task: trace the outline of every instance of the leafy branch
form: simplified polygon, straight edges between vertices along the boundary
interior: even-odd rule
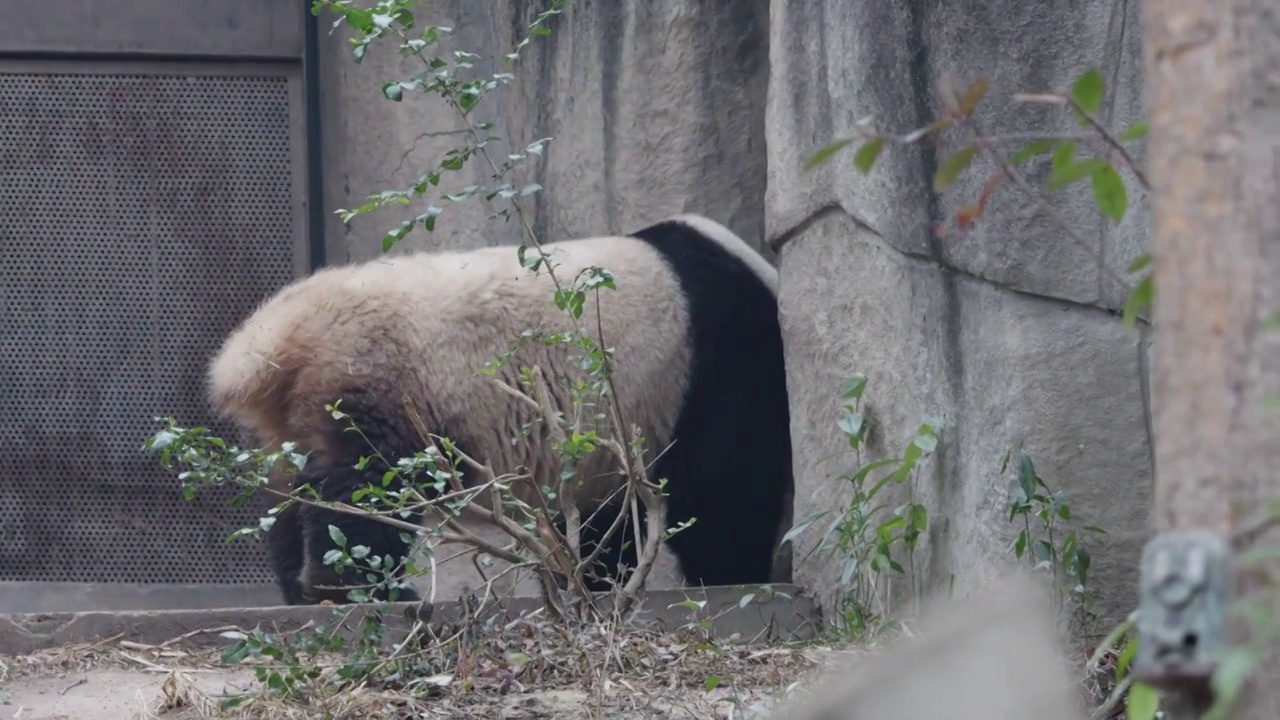
[[[1137,122],[1115,135],[1096,117],[1104,96],[1104,80],[1098,69],[1089,68],[1076,79],[1069,90],[1036,94],[1014,94],[1015,103],[1052,105],[1067,108],[1085,133],[1020,133],[993,135],[986,133],[977,112],[989,93],[990,81],[980,77],[961,91],[943,90],[943,114],[922,127],[900,135],[870,129],[871,117],[858,121],[858,135],[833,141],[808,158],[803,168],[809,171],[823,164],[843,150],[858,143],[852,162],[859,172],[869,175],[886,145],[912,145],[953,131],[960,136],[961,149],[939,161],[931,185],[936,194],[946,192],[980,155],[995,165],[972,202],[956,209],[953,226],[934,229],[939,236],[967,233],[983,218],[998,190],[1009,184],[1050,219],[1073,244],[1091,255],[1104,275],[1126,291],[1128,297],[1122,312],[1126,323],[1131,326],[1150,309],[1154,289],[1149,271],[1132,284],[1106,262],[1099,248],[1076,230],[1077,224],[1062,214],[1046,190],[1034,187],[1021,167],[1047,155],[1050,167],[1047,191],[1060,190],[1088,178],[1099,212],[1113,224],[1121,223],[1129,206],[1129,191],[1118,167],[1130,175],[1144,193],[1150,191],[1149,179],[1124,144],[1146,136],[1147,121]],[[1127,268],[1128,276],[1146,270],[1152,260],[1149,253],[1137,257]],[[1080,158],[1078,153],[1083,147],[1093,151]]]

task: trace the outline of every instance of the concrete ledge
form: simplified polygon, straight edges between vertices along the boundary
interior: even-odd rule
[[[293,632],[310,622],[333,623],[336,609],[328,606],[233,608],[206,610],[164,610],[113,612],[30,613],[0,615],[0,654],[20,655],[68,644],[123,640],[154,645],[181,638],[187,647],[207,647],[227,643],[213,629],[234,626],[247,630],[260,626],[275,632]],[[795,585],[772,585],[772,594],[759,587],[721,587],[701,589],[651,591],[642,604],[637,620],[640,624],[670,630],[694,622],[709,622],[711,635],[726,640],[736,635],[747,640],[759,637],[806,639],[814,637],[819,629],[817,604]],[[517,617],[541,608],[539,598],[515,597],[495,603],[474,618],[478,621]],[[431,624],[448,625],[464,617],[462,602],[439,602],[424,613]],[[388,624],[406,629],[420,616],[417,604],[398,603],[388,606]],[[345,626],[354,628],[373,607],[362,607],[351,611]]]
[[[197,585],[163,584],[44,582],[0,582],[0,614],[19,613],[68,613],[96,611],[196,610],[277,606],[280,601],[280,592],[276,584],[201,584]]]

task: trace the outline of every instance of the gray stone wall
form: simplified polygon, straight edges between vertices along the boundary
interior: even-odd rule
[[[988,578],[1012,557],[1008,548],[1017,531],[1005,511],[1009,473],[1000,474],[1002,456],[1019,443],[1036,459],[1041,476],[1066,491],[1079,525],[1098,525],[1109,533],[1093,542],[1093,582],[1105,614],[1123,616],[1135,601],[1133,573],[1145,534],[1152,477],[1145,398],[1146,341],[1117,317],[1127,292],[1116,279],[1145,246],[1146,206],[1139,199],[1119,227],[1108,227],[1097,211],[1086,183],[1049,195],[1050,205],[1074,224],[1073,242],[1033,203],[1006,186],[969,236],[938,239],[929,229],[975,198],[994,167],[979,160],[941,199],[930,191],[936,164],[961,146],[887,147],[869,177],[857,172],[847,154],[808,174],[802,171],[803,160],[835,137],[853,135],[855,121],[870,115],[876,128],[903,134],[936,118],[943,78],[962,88],[981,75],[993,82],[979,119],[988,135],[1040,129],[1080,130],[1065,113],[1011,105],[1011,93],[1062,90],[1089,65],[1100,65],[1107,82],[1110,120],[1122,128],[1140,117],[1142,105],[1138,4],[1100,0],[1079,3],[898,0],[873,4],[844,0],[774,0],[771,31],[771,74],[766,129],[769,164],[766,214],[768,238],[781,254],[783,325],[787,343],[798,488],[794,512],[797,519],[845,500],[834,476],[849,465],[828,459],[844,442],[834,422],[840,410],[839,387],[855,371],[869,376],[868,405],[876,427],[873,450],[899,452],[926,415],[943,419],[940,449],[924,491],[934,516],[931,585],[964,589]],[[816,560],[798,564],[796,581],[826,594],[838,576],[828,562]],[[799,539],[801,548],[816,541],[820,523]],[[1042,187],[1047,168],[1041,166],[1029,178]]]
[[[801,171],[803,159],[871,114],[877,127],[903,133],[920,125],[936,108],[941,79],[948,73],[961,85],[983,74],[994,81],[981,121],[992,134],[1048,127],[1076,130],[1065,114],[1008,104],[1010,93],[1062,88],[1087,66],[1100,64],[1107,80],[1110,121],[1122,127],[1138,117],[1142,106],[1137,2],[1088,0],[1082,2],[942,0],[580,0],[525,51],[516,84],[498,92],[480,112],[518,146],[540,137],[556,138],[519,181],[542,184],[532,217],[547,238],[625,230],[678,211],[698,211],[725,222],[747,239],[779,249],[797,475],[796,518],[845,500],[834,476],[848,467],[837,426],[840,386],[854,371],[868,375],[874,451],[900,450],[926,415],[943,419],[940,453],[923,488],[935,518],[929,572],[934,587],[972,587],[1007,562],[1014,531],[1005,513],[1007,477],[997,472],[1006,449],[1022,442],[1048,480],[1064,488],[1081,522],[1101,526],[1110,533],[1094,543],[1094,577],[1106,614],[1123,614],[1134,600],[1131,578],[1146,527],[1151,475],[1147,416],[1144,412],[1146,341],[1119,321],[1125,290],[1114,278],[1145,245],[1146,209],[1140,197],[1120,227],[1107,227],[1084,186],[1051,195],[1052,206],[1074,223],[1075,243],[1027,200],[1007,191],[998,196],[983,222],[966,238],[935,239],[929,228],[972,198],[991,168],[978,163],[941,199],[929,192],[937,160],[958,148],[887,148],[871,176],[858,174],[845,155],[808,174]],[[329,208],[357,205],[371,192],[407,184],[459,142],[459,123],[429,97],[390,103],[379,94],[381,82],[415,72],[417,60],[397,58],[390,47],[375,48],[359,66],[351,62],[341,30],[324,40]],[[528,3],[449,0],[424,6],[423,17],[455,28],[462,47],[492,57],[510,50],[533,15]],[[434,236],[416,231],[401,249],[515,243],[518,229],[485,219],[489,209],[472,201],[449,209]],[[330,262],[366,259],[378,254],[381,234],[416,210],[395,208],[344,227],[334,218],[329,233]],[[829,561],[815,555],[796,565],[796,579],[826,598],[839,574]],[[816,528],[797,539],[802,557],[816,539]]]
[[[755,244],[763,241],[766,170],[764,119],[768,73],[768,0],[649,0],[641,1],[579,1],[551,21],[551,35],[535,38],[513,70],[519,80],[489,96],[476,110],[476,118],[496,123],[494,133],[521,149],[538,138],[553,137],[540,160],[526,164],[516,183],[539,182],[544,188],[531,202],[534,227],[547,238],[630,230],[668,214],[693,210],[714,217]],[[395,104],[383,99],[380,88],[384,81],[407,77],[421,68],[419,59],[398,57],[392,43],[375,43],[360,65],[351,61],[344,27],[325,39],[326,132],[327,202],[333,208],[361,205],[370,193],[406,186],[463,141],[460,123],[435,96],[416,96]],[[490,60],[513,50],[544,3],[448,0],[422,4],[422,20],[454,28],[455,48],[480,54],[479,66],[500,69]],[[416,230],[399,248],[468,247],[519,242],[518,227],[486,220],[491,208],[470,200],[450,207],[434,235]],[[423,210],[419,208],[389,208],[374,217],[356,219],[348,229],[335,219],[329,229],[330,261],[364,260],[378,255],[382,233]],[[478,180],[481,163],[473,163],[453,181],[456,189]],[[510,148],[498,142],[494,154],[501,162]]]

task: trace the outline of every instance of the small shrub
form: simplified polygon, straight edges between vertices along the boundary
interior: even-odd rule
[[[923,422],[900,456],[863,461],[870,426],[862,405],[868,378],[857,373],[842,388],[844,414],[836,421],[854,457],[854,469],[837,477],[849,485],[850,498],[846,506],[836,514],[807,556],[822,550],[841,567],[835,611],[837,628],[846,635],[865,635],[889,615],[891,607],[891,577],[904,576],[910,584],[910,597],[917,606],[923,593],[922,571],[916,567],[916,552],[929,527],[928,507],[917,501],[916,482],[921,464],[935,453],[941,421],[934,419]],[[830,511],[824,509],[798,522],[783,539],[789,542]],[[898,487],[906,499],[893,506],[886,489]]]
[[[1077,629],[1096,618],[1090,607],[1095,599],[1089,588],[1088,580],[1092,557],[1082,542],[1079,532],[1105,534],[1104,529],[1094,526],[1085,526],[1079,531],[1063,528],[1061,523],[1072,519],[1072,512],[1064,491],[1052,489],[1037,471],[1033,459],[1023,450],[1017,452],[1017,472],[1009,487],[1009,520],[1021,526],[1010,546],[1011,552],[1020,560],[1025,559],[1034,570],[1050,572],[1059,613],[1066,612],[1069,597],[1071,601],[1071,622]],[[1002,460],[1000,472],[1005,474],[1014,453],[1011,449]]]

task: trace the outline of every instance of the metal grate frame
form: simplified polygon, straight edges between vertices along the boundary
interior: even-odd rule
[[[188,425],[212,423],[203,392],[207,361],[226,334],[264,298],[307,270],[304,142],[300,64],[85,63],[26,61],[0,63],[0,318],[0,581],[108,583],[271,583],[261,546],[251,540],[226,541],[228,533],[256,519],[267,501],[243,509],[230,507],[231,492],[204,492],[193,502],[184,501],[177,481],[140,447],[159,426],[153,418],[172,414]]]

